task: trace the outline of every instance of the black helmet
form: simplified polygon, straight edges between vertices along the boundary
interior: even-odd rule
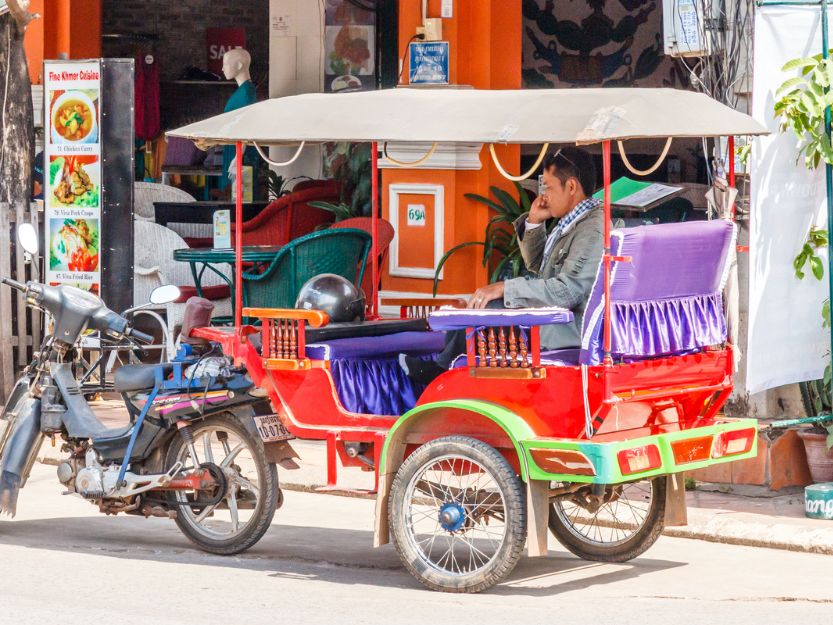
[[[301,288],[295,305],[296,309],[319,310],[328,313],[331,322],[341,322],[360,321],[364,320],[365,310],[365,297],[361,289],[357,288],[353,283],[339,275],[326,273],[317,275],[306,282]]]

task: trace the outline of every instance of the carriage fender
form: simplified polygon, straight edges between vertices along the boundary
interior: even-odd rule
[[[517,454],[521,480],[527,481],[528,469],[527,458],[519,442],[536,436],[527,422],[515,413],[498,404],[480,400],[463,399],[434,402],[418,406],[401,416],[387,434],[379,459],[378,480],[374,534],[374,546],[378,547],[389,542],[388,522],[388,504],[391,485],[396,473],[404,460],[405,449],[410,435],[418,432],[421,426],[432,417],[442,416],[449,429],[437,433],[431,438],[438,438],[449,435],[473,435],[463,427],[455,427],[454,414],[476,415],[494,423],[502,430],[514,447]]]

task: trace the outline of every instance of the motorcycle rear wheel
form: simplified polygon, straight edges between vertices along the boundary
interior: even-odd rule
[[[277,506],[279,494],[277,468],[266,459],[262,440],[251,433],[232,415],[216,415],[190,426],[194,440],[195,460],[181,436],[174,436],[167,451],[166,467],[182,461],[184,471],[191,471],[196,466],[211,464],[223,471],[225,479],[222,492],[198,496],[191,492],[170,492],[169,497],[171,508],[177,511],[176,523],[185,536],[204,551],[220,555],[230,555],[242,552],[254,545],[268,530]]]

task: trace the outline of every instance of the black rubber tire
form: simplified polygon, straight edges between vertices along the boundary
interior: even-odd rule
[[[268,529],[274,516],[279,497],[278,475],[276,465],[267,461],[262,440],[249,432],[236,416],[225,414],[210,417],[191,426],[196,439],[202,428],[220,425],[246,441],[255,458],[258,472],[258,484],[262,493],[257,506],[245,530],[238,536],[221,540],[214,540],[196,533],[190,524],[178,514],[175,522],[184,535],[202,550],[219,555],[233,555],[247,550],[259,541]],[[166,467],[173,466],[184,443],[181,436],[175,435],[169,444],[166,454]],[[172,492],[169,499],[172,503],[172,509],[178,510],[178,506]]]
[[[418,581],[431,590],[458,593],[477,593],[490,588],[508,576],[517,564],[525,544],[527,527],[526,518],[526,495],[524,485],[509,463],[496,449],[476,439],[463,436],[450,436],[434,440],[421,446],[408,457],[398,470],[391,487],[389,502],[389,524],[391,537],[402,562],[407,569]],[[498,552],[498,556],[490,564],[469,574],[454,576],[437,571],[424,562],[407,538],[403,513],[403,503],[408,485],[418,470],[432,460],[450,454],[460,455],[478,463],[492,474],[504,498],[507,535]]]
[[[666,476],[651,479],[653,491],[651,504],[643,526],[632,536],[622,543],[606,546],[584,540],[569,529],[556,511],[554,503],[550,505],[549,529],[558,541],[573,554],[583,559],[604,562],[625,562],[637,557],[643,553],[656,542],[664,528],[666,496]]]

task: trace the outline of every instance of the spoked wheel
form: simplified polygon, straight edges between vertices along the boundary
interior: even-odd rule
[[[434,440],[417,449],[400,467],[392,484],[389,508],[389,520],[393,542],[406,568],[424,585],[434,590],[450,592],[477,592],[490,588],[508,575],[518,562],[526,537],[525,492],[521,481],[505,458],[491,446],[473,438],[453,436]]]
[[[572,553],[584,559],[608,562],[625,562],[640,555],[657,540],[664,526],[666,487],[666,477],[658,477],[653,479],[630,483],[604,486],[603,494],[594,494],[590,485],[570,494],[559,497],[550,506],[549,527],[554,536]]]
[[[200,491],[172,491],[170,495],[171,507],[177,511],[176,522],[183,533],[201,548],[212,553],[227,555],[238,553],[254,545],[268,529],[275,512],[279,492],[276,466],[266,460],[262,442],[247,431],[234,416],[222,415],[209,418],[192,426],[194,442],[193,449],[186,445],[181,436],[174,437],[168,450],[167,467],[182,461],[182,474],[201,469],[211,476],[211,488]]]

